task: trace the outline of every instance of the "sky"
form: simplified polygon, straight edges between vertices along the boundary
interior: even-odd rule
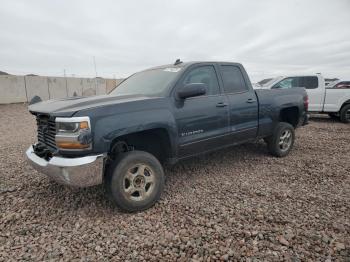
[[[327,77],[350,78],[350,0],[284,0],[247,0],[177,0],[117,1],[55,0],[8,1],[0,0],[0,21],[1,25],[0,42],[0,71],[21,75],[30,74],[57,76],[95,77],[94,57],[95,57],[97,76],[112,78],[123,78],[137,71],[159,65],[173,63],[178,57],[183,61],[225,61],[238,62],[243,64],[253,82],[269,77],[291,74],[321,73]]]

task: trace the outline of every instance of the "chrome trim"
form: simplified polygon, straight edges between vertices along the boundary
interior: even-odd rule
[[[78,138],[80,134],[76,133],[71,133],[73,134],[65,134],[67,135],[57,134],[55,137],[56,144],[57,146],[57,142],[65,142],[63,141],[72,142],[78,142]]]
[[[212,137],[206,138],[199,140],[191,142],[185,143],[186,144],[181,144],[180,147],[184,147],[193,144],[203,142],[209,140],[215,139],[226,136],[234,135],[243,132],[248,131],[259,128],[257,126],[255,127],[251,127],[239,130],[234,130],[224,134],[219,135]]]
[[[89,125],[89,128],[91,128],[90,119],[88,116],[83,116],[85,117],[57,117],[55,118],[55,122],[69,122],[67,123],[76,122],[80,122],[87,121]]]
[[[70,158],[58,157],[54,156],[48,161],[36,155],[32,145],[27,149],[26,154],[29,162],[33,168],[42,173],[43,173],[58,183],[71,186],[78,187],[87,187],[103,183],[104,162],[106,158],[106,154],[102,154],[82,157],[78,158]]]

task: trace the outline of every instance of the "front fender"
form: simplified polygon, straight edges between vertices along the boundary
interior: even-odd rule
[[[155,109],[151,110],[136,112],[130,112],[121,114],[111,115],[97,119],[94,125],[94,146],[93,144],[94,151],[101,152],[108,152],[112,141],[121,136],[142,131],[158,128],[162,128],[166,130],[169,136],[172,155],[176,155],[176,147],[178,135],[177,134],[177,130],[174,118],[170,111],[162,109]]]

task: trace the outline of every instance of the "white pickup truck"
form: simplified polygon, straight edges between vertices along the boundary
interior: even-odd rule
[[[328,113],[331,118],[340,118],[341,121],[345,123],[350,123],[350,89],[348,88],[326,87],[324,78],[319,73],[314,75],[300,75],[282,76],[274,78],[263,85],[253,87],[256,89],[282,89],[298,87],[304,87],[308,93],[309,99],[309,106],[308,111],[318,113]]]

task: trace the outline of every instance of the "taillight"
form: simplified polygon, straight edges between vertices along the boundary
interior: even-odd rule
[[[309,102],[309,98],[307,94],[304,98],[304,107],[307,112],[308,110]]]

